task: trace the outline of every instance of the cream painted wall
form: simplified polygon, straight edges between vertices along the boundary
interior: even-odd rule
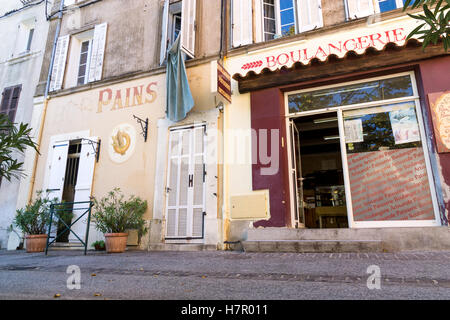
[[[167,165],[167,143],[168,129],[174,126],[206,122],[208,127],[208,150],[206,198],[207,214],[205,221],[205,243],[216,245],[221,238],[217,216],[217,162],[215,133],[217,128],[218,111],[215,107],[214,95],[210,91],[211,76],[209,63],[188,68],[187,72],[195,104],[187,118],[175,124],[165,119],[166,97],[166,76],[162,74],[94,89],[52,98],[49,101],[44,125],[40,156],[38,162],[33,193],[45,187],[45,177],[51,137],[86,130],[90,130],[90,135],[98,137],[102,140],[100,158],[95,167],[92,190],[93,197],[102,197],[115,187],[120,187],[126,195],[136,195],[148,201],[148,210],[145,216],[146,220],[164,220],[166,175]],[[126,122],[136,129],[137,141],[134,153],[125,163],[117,164],[111,160],[108,151],[111,133],[116,126]],[[142,86],[145,93],[148,83],[158,83],[150,88],[157,93],[156,101],[138,106],[112,110],[117,89],[121,91],[122,103],[125,104],[126,89]],[[141,130],[133,115],[143,118],[149,118],[149,134],[147,143],[140,134]],[[164,224],[156,224],[158,230],[150,229],[155,233],[150,236],[153,242],[161,241],[164,230]],[[109,104],[102,106],[102,111],[98,113],[100,93],[106,102],[108,97],[107,89],[111,90],[112,98]],[[147,246],[148,237],[143,239],[142,247]],[[162,129],[158,123],[166,123]],[[155,180],[155,173],[158,165],[158,174]],[[130,89],[131,99],[133,95],[133,89]],[[144,98],[151,98],[147,93]]]
[[[156,146],[156,124],[158,118],[164,117],[165,107],[165,75],[152,77],[123,83],[70,95],[54,98],[49,101],[44,127],[41,149],[41,155],[38,162],[36,179],[34,191],[41,189],[44,185],[44,179],[50,140],[51,136],[86,130],[90,130],[91,136],[97,136],[102,140],[100,158],[95,168],[93,187],[93,196],[101,197],[114,188],[119,186],[127,196],[133,194],[147,200],[151,209],[153,202],[154,171],[157,153]],[[128,123],[136,128],[136,147],[130,159],[120,165],[112,161],[108,153],[111,133],[114,127],[123,123]],[[157,97],[154,102],[127,108],[112,110],[113,100],[117,90],[121,90],[122,97],[124,100],[127,88],[144,85],[144,91],[148,84],[156,81],[157,85],[150,87],[156,91]],[[113,98],[110,104],[102,107],[102,112],[98,112],[99,93],[106,88],[111,88]],[[140,125],[133,118],[133,114],[143,119],[149,118],[149,134],[147,143],[140,134],[141,130]],[[152,216],[150,208],[145,216],[147,220]]]

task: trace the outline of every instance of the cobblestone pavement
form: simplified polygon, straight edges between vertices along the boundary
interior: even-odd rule
[[[290,253],[250,253],[217,251],[191,252],[153,252],[131,251],[117,255],[109,255],[105,253],[89,252],[86,257],[79,251],[51,251],[48,256],[41,254],[28,254],[24,252],[9,252],[2,250],[0,254],[0,299],[53,299],[55,294],[60,294],[61,299],[242,299],[419,299],[450,299],[450,252],[365,253],[304,254]],[[72,265],[80,266],[81,273],[81,290],[71,290],[67,289],[67,268]],[[381,274],[381,289],[369,290],[367,284],[369,275],[368,266],[379,266]]]

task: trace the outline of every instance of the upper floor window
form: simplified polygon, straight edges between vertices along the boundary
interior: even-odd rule
[[[263,16],[264,40],[270,40],[280,36],[283,36],[295,34],[297,31],[296,25],[294,0],[263,0]]]
[[[232,31],[233,47],[249,44],[255,42],[267,41],[281,37],[312,30],[323,26],[321,0],[232,0]]]
[[[394,10],[403,7],[406,0],[377,0],[376,3],[378,3],[379,12],[384,12]]]
[[[104,56],[106,43],[107,23],[103,23],[98,25],[93,29],[77,34],[59,37],[56,48],[50,84],[50,91],[60,90],[63,86],[67,88],[85,84],[91,82],[98,81],[102,79]]]
[[[369,16],[376,13],[380,13],[389,11],[397,9],[403,7],[406,0],[347,0],[347,5],[348,15],[349,19],[355,19]]]
[[[21,22],[18,26],[18,33],[16,38],[15,55],[21,55],[27,53],[31,51],[33,47],[33,39],[35,30],[36,18],[32,18]]]
[[[17,86],[5,88],[3,91],[2,96],[0,107],[0,113],[3,114],[7,115],[10,121],[14,122],[18,104],[18,102],[22,87],[21,85],[17,85]]]
[[[164,2],[161,41],[160,64],[162,65],[166,58],[168,51],[179,35],[181,37],[181,48],[189,57],[193,58],[195,55],[195,44],[196,22],[196,0],[187,0],[177,1],[165,0]]]
[[[80,85],[86,84],[88,79],[88,75],[90,60],[90,55],[92,44],[92,39],[81,42],[81,46],[80,57],[78,71],[77,84]]]
[[[26,50],[27,52],[31,51],[32,42],[34,33],[34,28],[30,28],[28,31],[27,43]]]

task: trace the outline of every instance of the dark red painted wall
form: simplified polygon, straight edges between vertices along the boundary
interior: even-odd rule
[[[267,221],[259,221],[254,223],[255,227],[284,227],[290,225],[290,202],[287,154],[287,145],[284,110],[283,91],[292,90],[293,86],[281,88],[272,88],[251,92],[251,123],[252,129],[280,129],[279,149],[280,153],[280,169],[276,175],[270,176],[261,176],[260,171],[262,166],[258,161],[253,165],[252,172],[253,190],[269,189],[270,197],[270,210],[271,218]],[[409,65],[404,65],[392,68],[376,70],[352,75],[351,81],[356,77],[361,79],[386,74],[391,74],[407,70],[416,71],[418,86],[425,119],[428,123],[428,128],[433,129],[427,97],[428,93],[440,92],[450,90],[450,56],[445,56],[422,61]],[[444,179],[443,183],[450,186],[450,153],[438,155]],[[445,205],[450,212],[450,200]],[[342,76],[342,82],[351,80]],[[433,135],[432,129],[426,134]],[[433,149],[435,149],[435,141],[433,137]],[[284,148],[281,141],[282,137],[284,141]],[[301,89],[297,85],[296,89]]]
[[[421,91],[421,102],[422,106],[426,106],[427,115],[429,127],[432,128],[432,125],[430,113],[430,106],[428,102],[427,95],[433,93],[448,91],[450,90],[450,56],[443,57],[426,60],[421,62],[419,68],[419,75],[418,80]],[[442,181],[443,184],[450,185],[450,153],[437,154],[441,167],[442,171],[441,171],[444,181]],[[450,201],[445,202],[447,212],[450,212]],[[436,150],[436,141],[433,136],[434,145],[432,149]],[[430,135],[434,135],[431,129]]]
[[[254,223],[255,227],[263,226],[266,227],[284,227],[288,224],[289,212],[289,191],[288,180],[286,181],[287,160],[285,151],[286,143],[286,135],[284,113],[282,100],[284,96],[278,88],[272,88],[251,93],[251,127],[258,133],[260,129],[279,130],[279,139],[278,143],[279,159],[279,169],[275,175],[261,175],[261,167],[269,167],[261,164],[258,157],[257,161],[253,160],[252,176],[253,190],[258,190],[269,189],[270,199],[270,210],[271,218],[267,221],[261,221]],[[259,143],[255,141],[251,142],[258,144],[257,153],[252,156],[256,158],[259,153]],[[268,146],[271,144],[270,137],[270,133],[268,133]],[[284,149],[281,141],[284,140]],[[268,147],[269,152],[270,154],[270,147]]]

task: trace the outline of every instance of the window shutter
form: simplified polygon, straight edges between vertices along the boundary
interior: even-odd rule
[[[162,66],[166,58],[167,50],[167,43],[168,25],[169,5],[169,0],[165,0],[164,5],[162,21],[161,40],[160,62]]]
[[[64,76],[67,55],[70,38],[70,34],[65,36],[59,37],[57,43],[56,47],[51,79],[50,84],[50,91],[60,90],[62,87]]]
[[[374,8],[372,0],[347,0],[349,19],[354,19],[366,17],[370,15],[374,14]]]
[[[89,75],[88,80],[89,82],[98,81],[102,79],[102,73],[103,67],[104,55],[106,40],[107,27],[107,23],[101,23],[103,24],[96,25],[94,31],[94,35],[92,43],[90,63],[89,66]]]
[[[0,108],[0,112],[5,114],[8,113],[10,102],[13,90],[12,88],[5,88],[2,94],[2,100]]]
[[[18,103],[21,91],[21,85],[13,88],[12,98],[11,99],[9,107],[8,116],[10,121],[13,122],[14,122],[17,109],[18,105]]]
[[[46,190],[50,199],[56,198],[61,201],[63,192],[66,167],[68,154],[69,142],[61,142],[59,143],[54,143],[49,154],[53,155],[51,157],[50,166],[47,170],[46,175],[48,177],[48,181]]]
[[[322,11],[321,0],[297,0],[297,6],[299,21],[299,32],[304,32],[312,30],[323,27],[323,20]]]
[[[181,40],[181,47],[192,59],[195,55],[195,34],[196,24],[195,26],[196,20],[196,0],[183,0],[182,3]]]
[[[74,202],[83,202],[90,201],[94,171],[96,159],[96,154],[93,147],[89,141],[83,139],[81,147],[76,185],[75,188]],[[84,240],[86,228],[86,221],[87,215],[83,218],[79,220],[72,228],[79,237]],[[75,221],[80,215],[86,211],[82,208],[88,208],[88,204],[75,204],[73,212],[74,214],[72,221]],[[71,233],[68,240],[78,241],[78,239]],[[91,137],[87,139],[97,142],[99,138]],[[91,225],[90,231],[94,231]],[[90,240],[89,245],[93,242]]]
[[[232,0],[232,27],[233,47],[238,47],[244,45],[250,44],[253,42],[252,35],[253,28],[252,27],[253,23],[252,18],[252,0]]]
[[[188,238],[192,237],[199,238],[203,237],[203,213],[205,210],[205,179],[206,175],[205,170],[205,126],[196,126],[195,128],[174,130],[170,131],[169,144],[169,153],[166,198],[166,238]]]
[[[262,0],[255,0],[254,3],[254,8],[253,12],[255,24],[254,22],[255,29],[254,31],[255,37],[255,42],[257,43],[262,42],[264,38],[263,23],[263,11]]]

